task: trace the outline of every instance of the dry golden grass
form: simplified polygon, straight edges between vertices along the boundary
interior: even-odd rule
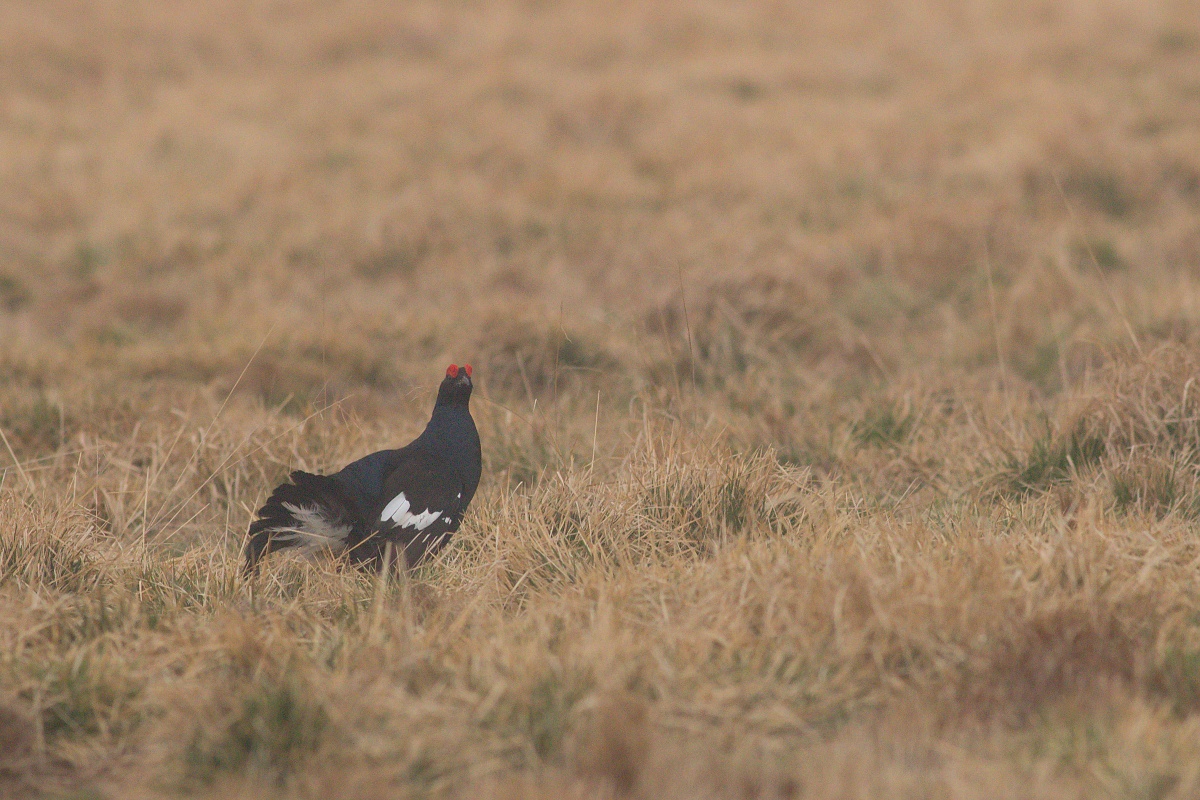
[[[0,2],[0,714],[0,795],[17,797],[934,798],[1188,798],[1200,795],[1200,225],[1200,17],[1194,2],[864,0],[839,3],[118,3],[108,0]],[[291,468],[324,471],[419,432],[443,366],[474,362],[486,477],[461,533],[441,558],[397,582],[282,557],[253,585],[238,577],[240,543],[252,511]]]

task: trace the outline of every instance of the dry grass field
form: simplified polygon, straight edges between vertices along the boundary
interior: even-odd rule
[[[1188,0],[847,0],[838,3],[514,2],[0,0],[0,796],[19,798],[764,798],[1197,798],[1200,787],[1200,6]],[[275,557],[255,583],[239,577],[239,550],[251,513],[291,468],[325,471],[419,433],[446,363],[474,363],[485,478],[461,532],[438,560],[387,581],[327,562]]]

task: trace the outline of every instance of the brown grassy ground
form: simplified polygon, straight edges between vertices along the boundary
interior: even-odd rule
[[[1194,2],[1037,2],[644,3],[148,2],[8,0],[0,4],[0,654],[0,795],[21,797],[604,798],[1182,798],[1200,795],[1200,97],[1200,15]],[[397,584],[281,557],[255,586],[238,579],[238,548],[251,512],[289,468],[327,470],[418,432],[447,362],[474,362],[486,477],[464,529],[443,557]]]

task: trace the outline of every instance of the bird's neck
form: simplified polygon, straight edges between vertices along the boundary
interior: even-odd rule
[[[429,424],[433,425],[445,420],[451,420],[470,417],[468,402],[440,402],[435,405]]]
[[[446,460],[466,479],[472,474],[479,475],[479,440],[477,430],[466,404],[435,406],[432,417],[425,429],[413,444],[417,448],[433,453]]]
[[[440,403],[435,406],[431,418],[424,431],[419,438],[422,443],[435,446],[467,430],[474,430],[474,425],[468,407],[465,403]]]

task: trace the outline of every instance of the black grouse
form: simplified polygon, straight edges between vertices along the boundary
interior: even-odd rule
[[[457,530],[481,478],[481,444],[468,404],[472,391],[471,367],[450,365],[441,383],[431,419],[422,434],[405,447],[373,453],[328,476],[294,471],[288,483],[277,486],[250,526],[245,551],[245,573],[255,573],[262,557],[273,550],[291,547],[345,553],[351,563],[364,567],[383,568],[388,544],[393,544],[393,560],[402,552],[408,568],[440,550]]]

